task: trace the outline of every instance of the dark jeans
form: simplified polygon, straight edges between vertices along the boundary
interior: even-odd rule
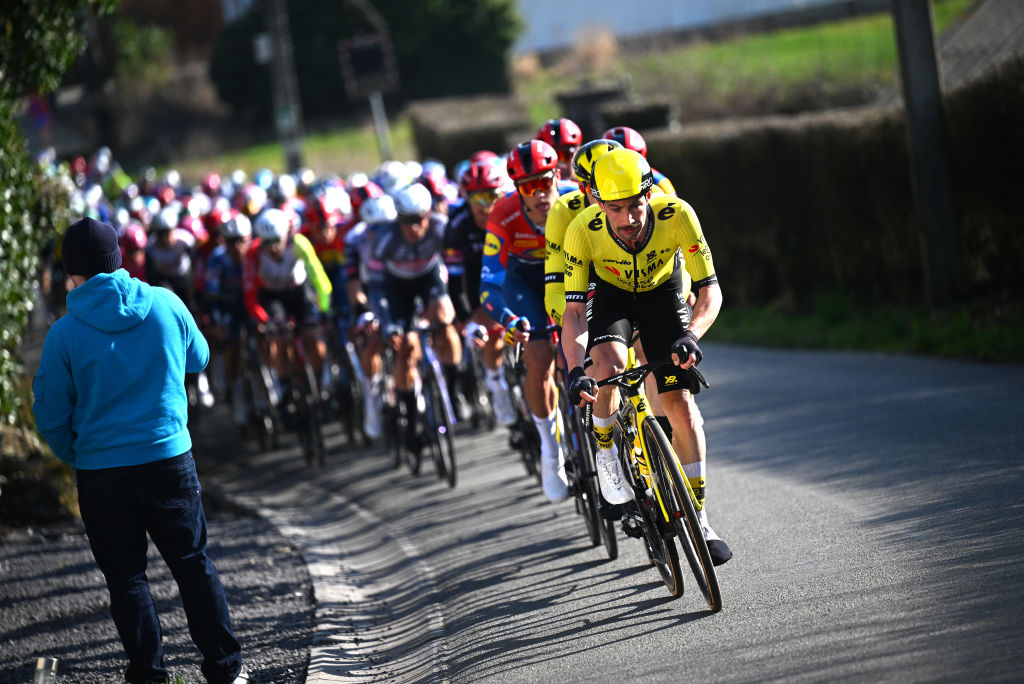
[[[81,514],[96,561],[105,577],[111,600],[111,613],[129,661],[124,677],[130,682],[164,681],[169,675],[164,667],[159,620],[146,575],[147,559],[147,531],[164,559],[178,585],[191,636],[203,656],[202,671],[207,681],[219,684],[233,681],[241,669],[242,658],[239,644],[233,632],[224,591],[212,560],[207,554],[207,528],[192,451],[176,457],[137,466],[76,471]]]

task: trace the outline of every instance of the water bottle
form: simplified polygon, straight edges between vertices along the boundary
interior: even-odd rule
[[[57,658],[39,657],[37,661],[33,679],[33,684],[55,684],[57,677]]]

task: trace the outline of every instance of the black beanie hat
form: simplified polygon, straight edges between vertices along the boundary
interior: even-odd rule
[[[122,259],[115,229],[107,224],[87,217],[79,220],[70,225],[64,235],[62,246],[62,254],[64,270],[68,275],[77,275],[91,277],[99,273],[111,273],[121,267]]]

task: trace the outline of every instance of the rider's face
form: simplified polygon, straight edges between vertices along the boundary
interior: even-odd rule
[[[413,242],[417,242],[425,237],[430,224],[430,216],[427,214],[420,217],[400,216],[399,221],[400,227],[407,239]]]
[[[608,218],[608,222],[614,234],[620,239],[626,242],[631,242],[640,239],[646,226],[649,192],[624,199],[599,202],[601,208]]]
[[[559,196],[555,172],[549,172],[540,176],[532,177],[516,182],[517,189],[525,207],[532,220],[537,223],[545,223],[548,212]]]

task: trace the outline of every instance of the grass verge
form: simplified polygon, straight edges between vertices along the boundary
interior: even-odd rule
[[[845,295],[833,293],[819,296],[810,309],[798,312],[773,310],[769,308],[736,309],[724,308],[707,338],[713,341],[783,348],[841,350],[907,353],[999,363],[1024,363],[1024,316],[1014,314],[974,311],[970,306],[953,311],[930,311],[923,308],[900,306],[864,306]]]

